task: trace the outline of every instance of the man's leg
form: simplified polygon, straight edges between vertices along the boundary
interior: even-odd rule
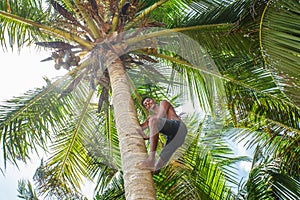
[[[150,134],[149,138],[150,142],[150,151],[149,156],[146,160],[142,162],[137,164],[137,167],[141,169],[148,169],[152,171],[156,170],[155,169],[154,164],[155,166],[155,157],[156,151],[159,135],[158,135],[160,124],[160,119],[156,117],[151,117],[149,120],[149,124]]]
[[[159,157],[155,167],[155,171],[158,172],[159,172],[161,168],[165,165],[166,165],[167,162],[165,161],[160,157]]]
[[[185,140],[187,133],[187,129],[184,123],[182,122],[181,122],[178,130],[175,136],[171,141],[167,142],[160,155],[158,160],[156,164],[155,171],[159,171],[164,165],[166,165],[169,160],[175,151],[180,147],[181,147]]]

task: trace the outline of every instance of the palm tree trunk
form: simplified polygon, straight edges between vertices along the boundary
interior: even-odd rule
[[[152,176],[150,172],[136,168],[135,166],[137,163],[146,159],[147,153],[144,141],[135,129],[139,126],[137,119],[137,113],[131,96],[130,87],[124,67],[120,59],[116,59],[108,68],[112,90],[112,101],[114,109],[114,113],[118,135],[121,154],[123,176],[124,180],[125,194],[127,200],[150,199],[156,199],[156,196]]]

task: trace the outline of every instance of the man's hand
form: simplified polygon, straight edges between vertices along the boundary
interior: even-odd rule
[[[144,140],[149,140],[149,136],[147,136],[144,132],[141,127],[140,127],[136,129],[138,133],[142,136]]]

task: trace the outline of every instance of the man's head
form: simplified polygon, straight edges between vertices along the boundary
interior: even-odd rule
[[[156,101],[153,99],[149,97],[144,97],[141,102],[143,106],[144,107],[148,110],[152,108],[153,106],[154,104],[155,106]]]

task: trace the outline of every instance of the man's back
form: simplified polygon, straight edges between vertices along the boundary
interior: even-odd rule
[[[165,109],[166,117],[168,119],[172,120],[176,120],[181,121],[181,120],[176,113],[174,108],[173,107],[168,101],[164,100],[160,102],[160,104],[159,108],[161,109]]]

